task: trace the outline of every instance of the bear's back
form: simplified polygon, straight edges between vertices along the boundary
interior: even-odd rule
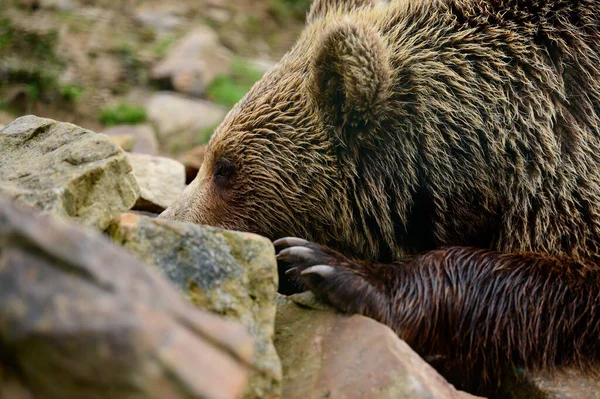
[[[427,210],[422,208],[419,213],[433,215],[426,224],[433,231],[424,237],[436,243],[432,246],[453,245],[490,246],[505,252],[531,251],[598,261],[600,245],[600,1],[444,0],[418,4],[400,1],[385,7],[351,13],[350,18],[376,23],[389,43],[389,55],[396,72],[396,92],[391,106],[397,116],[392,126],[394,146],[416,148]]]

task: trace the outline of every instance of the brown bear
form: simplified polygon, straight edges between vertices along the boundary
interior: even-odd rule
[[[600,358],[600,0],[400,0],[387,3],[364,0],[317,0],[312,6],[305,31],[287,55],[235,106],[211,138],[204,163],[196,179],[162,217],[258,233],[275,240],[280,266],[318,296],[344,312],[363,314],[385,323],[422,354],[437,354],[488,370],[502,364],[549,370],[562,366],[585,367]]]

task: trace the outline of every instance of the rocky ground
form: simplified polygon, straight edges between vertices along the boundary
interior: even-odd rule
[[[267,239],[251,234],[155,219],[193,179],[203,159],[203,144],[231,106],[291,44],[300,29],[308,1],[288,0],[253,1],[201,0],[165,1],[11,0],[0,9],[0,126],[0,168],[0,399],[45,398],[472,398],[452,385],[385,326],[364,317],[340,315],[315,301],[310,292],[287,297],[277,295],[277,273],[273,246]],[[514,378],[503,382],[497,398],[600,398],[600,382],[570,371],[555,376],[533,375],[516,369]],[[445,375],[460,387],[460,372]]]
[[[31,114],[69,122],[101,132],[106,130],[127,140],[129,135],[144,136],[145,153],[178,155],[206,142],[229,108],[239,100],[262,75],[292,44],[303,25],[304,14],[309,4],[309,0],[189,0],[175,1],[143,0],[114,1],[62,0],[5,0],[0,8],[0,124],[5,124],[20,115]]]

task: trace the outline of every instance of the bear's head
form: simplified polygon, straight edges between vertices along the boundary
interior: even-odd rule
[[[394,226],[370,226],[380,213],[389,208],[389,178],[380,172],[389,166],[374,165],[378,158],[373,154],[387,151],[385,133],[381,129],[386,123],[388,110],[392,108],[394,80],[387,41],[368,19],[377,17],[370,1],[321,0],[314,3],[308,16],[308,25],[293,49],[255,85],[249,93],[230,112],[211,138],[203,164],[196,178],[161,217],[243,231],[253,232],[273,239],[285,236],[296,236],[326,244],[335,243],[340,247],[377,249],[378,233],[393,235]],[[365,234],[364,229],[378,231],[372,235]]]

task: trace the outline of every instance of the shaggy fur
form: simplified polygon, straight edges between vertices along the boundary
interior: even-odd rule
[[[366,314],[389,325],[421,353],[439,353],[472,365],[520,364],[533,368],[552,368],[563,365],[583,366],[599,358],[600,315],[600,3],[596,0],[398,0],[386,4],[367,1],[317,0],[309,14],[309,24],[295,46],[230,113],[210,141],[207,156],[197,179],[162,216],[258,233],[273,238],[298,236],[319,244],[290,239],[277,242],[280,261],[309,288],[344,311]]]

